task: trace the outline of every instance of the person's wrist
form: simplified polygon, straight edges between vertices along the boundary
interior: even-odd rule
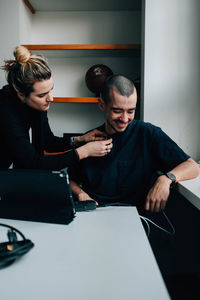
[[[157,178],[163,177],[161,178],[165,179],[166,182],[169,182],[171,187],[173,187],[175,185],[176,181],[176,177],[173,173],[169,172],[163,173],[165,172],[157,171],[157,174],[160,176]]]
[[[167,186],[168,186],[169,190],[172,184],[172,180],[165,175],[160,175],[162,176],[159,176],[157,180],[158,180],[158,182]]]
[[[82,140],[81,136],[75,136],[74,139],[75,143],[77,144],[81,142],[82,142]]]
[[[87,148],[84,146],[82,146],[76,149],[76,150],[78,154],[79,158],[79,159],[83,159],[88,157],[89,156],[88,153]]]
[[[86,193],[82,191],[80,191],[77,196],[78,196],[78,200],[80,201],[84,201],[85,199]]]

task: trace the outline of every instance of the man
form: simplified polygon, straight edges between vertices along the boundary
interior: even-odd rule
[[[99,100],[99,107],[105,116],[105,124],[98,128],[108,136],[112,138],[113,145],[107,147],[107,155],[101,158],[88,158],[83,161],[81,161],[78,168],[69,170],[71,187],[73,192],[80,201],[89,200],[93,199],[97,202],[122,202],[139,206],[144,206],[146,210],[157,212],[164,209],[170,192],[170,186],[175,182],[177,182],[195,177],[199,174],[199,168],[195,161],[190,158],[187,154],[158,127],[151,124],[140,121],[134,120],[137,100],[137,94],[134,84],[127,78],[121,75],[113,75],[106,80],[102,90],[102,99]]]

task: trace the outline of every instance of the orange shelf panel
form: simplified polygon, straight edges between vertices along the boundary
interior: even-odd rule
[[[98,97],[54,97],[54,99],[53,103],[98,103]]]
[[[24,46],[30,50],[138,50],[140,49],[140,45],[138,44],[26,44],[22,46]]]

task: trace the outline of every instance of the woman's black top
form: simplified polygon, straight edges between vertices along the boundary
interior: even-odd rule
[[[50,128],[46,112],[36,110],[21,102],[14,90],[9,88],[9,86],[5,86],[0,91],[0,168],[8,168],[12,163],[15,168],[39,169],[50,170],[60,170],[64,168],[76,165],[79,160],[75,150],[71,150],[65,153],[54,155],[44,155],[44,150],[49,153],[54,152],[62,152],[71,149],[70,143],[69,139],[54,136]],[[32,135],[32,143],[30,140],[30,128]]]

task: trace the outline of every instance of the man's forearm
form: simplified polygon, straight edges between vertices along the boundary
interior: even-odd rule
[[[166,203],[169,195],[170,187],[170,186],[172,182],[166,175],[162,175],[160,176],[159,176],[155,183],[148,193],[145,204],[145,209],[154,212],[158,212],[165,209]],[[174,174],[176,178],[176,182],[178,182],[184,180],[191,179],[199,175],[199,167],[197,163],[193,160],[191,158],[186,161],[180,164],[170,171],[170,173]]]
[[[80,201],[93,200],[86,192],[85,193],[83,189],[81,189],[81,188],[75,181],[71,180],[70,181],[70,185],[73,193],[77,198]]]
[[[84,191],[81,189],[81,188],[75,181],[71,180],[70,179],[70,184],[73,194],[75,194],[78,198],[78,195],[82,192]]]
[[[177,182],[194,178],[198,176],[200,172],[200,169],[198,165],[193,159],[189,158],[188,160],[180,164],[170,171],[172,173],[176,176],[176,182]]]

